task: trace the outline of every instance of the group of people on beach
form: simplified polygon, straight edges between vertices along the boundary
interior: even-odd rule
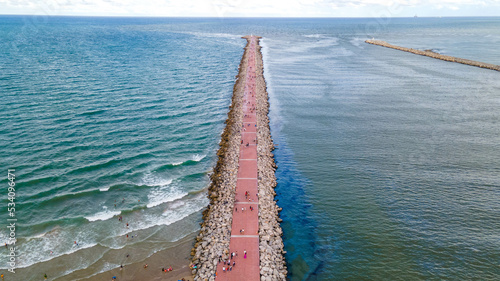
[[[162,268],[162,272],[166,272],[164,273],[168,272],[173,271],[172,267],[171,266],[168,268]]]

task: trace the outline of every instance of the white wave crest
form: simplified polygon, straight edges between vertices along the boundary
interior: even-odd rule
[[[106,206],[102,206],[104,210],[93,215],[84,217],[89,221],[91,222],[93,221],[104,220],[102,221],[107,220],[114,217],[115,216],[120,214],[122,212],[118,211],[112,211],[108,210]]]
[[[207,156],[205,155],[196,154],[192,156],[192,160],[198,162],[205,158]]]
[[[150,172],[147,172],[142,179],[142,184],[145,185],[153,187],[162,187],[170,185],[173,181],[172,179],[168,178],[162,178],[157,176]]]
[[[175,186],[171,186],[167,187],[162,187],[156,188],[151,190],[148,196],[149,203],[147,204],[147,208],[151,208],[159,205],[165,203],[174,201],[182,198],[188,194],[187,192],[184,192],[179,189]]]
[[[322,38],[326,37],[322,34],[306,34],[308,35],[304,35],[304,37],[311,38]]]
[[[63,255],[67,255],[96,246],[97,244],[88,232],[86,235],[75,234],[73,231],[64,231],[61,227],[57,226],[55,228],[45,233],[37,235],[32,237],[28,237],[24,243],[19,248],[20,255],[16,267],[19,268],[25,268],[38,263],[54,259]],[[93,261],[88,260],[89,264],[84,264],[83,268],[88,267]],[[94,258],[98,259],[101,257],[96,257]]]
[[[62,262],[67,269],[64,275],[89,266],[102,258],[105,253],[105,248],[120,249],[126,247],[127,243],[123,243],[125,234],[139,235],[141,241],[153,232],[145,231],[155,226],[170,225],[182,220],[192,214],[200,211],[209,203],[205,194],[201,193],[195,197],[178,200],[172,203],[165,205],[165,209],[157,208],[138,211],[127,216],[126,221],[131,223],[129,227],[125,227],[124,223],[117,220],[99,221],[91,222],[83,226],[77,226],[55,227],[50,231],[28,238],[20,247],[20,254],[17,268],[25,268],[38,263],[45,262],[68,254],[67,258],[58,260],[58,263]],[[96,246],[95,252],[90,259],[84,261],[80,264],[74,262],[77,257],[74,253]],[[118,266],[105,267],[100,272],[109,270]],[[4,265],[0,265],[0,269],[6,269]],[[179,237],[168,237],[172,239],[179,239]],[[105,207],[103,212],[109,211]]]
[[[213,33],[195,32],[187,32],[187,34],[189,34],[194,35],[199,37],[218,38],[223,38],[236,40],[241,40],[241,35],[230,34],[224,33]]]

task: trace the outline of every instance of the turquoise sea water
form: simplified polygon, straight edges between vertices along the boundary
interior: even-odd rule
[[[17,179],[17,217],[19,221],[17,233],[19,249],[17,281],[43,276],[38,270],[47,271],[49,276],[58,277],[92,265],[94,269],[89,275],[135,261],[139,261],[166,247],[167,242],[176,241],[198,230],[201,210],[208,204],[204,190],[208,183],[207,172],[211,170],[232,93],[233,84],[244,43],[235,37],[209,38],[173,32],[135,20],[52,18],[43,24],[26,27],[20,17],[3,17],[1,31],[1,87],[2,91],[1,120],[2,149],[1,166],[15,168]],[[125,253],[134,253],[133,260],[124,260]],[[0,240],[4,241],[8,233],[2,229]],[[21,270],[32,265],[33,270]],[[120,214],[124,221],[117,221]],[[5,176],[1,183],[7,184]]]
[[[133,251],[137,261],[198,230],[202,208],[208,203],[205,192],[226,115],[244,43],[240,35],[261,34],[265,64],[265,73],[271,100],[271,122],[273,138],[279,146],[275,153],[278,164],[278,194],[291,280],[496,280],[500,278],[500,176],[500,112],[500,83],[498,72],[435,60],[362,43],[372,37],[408,47],[432,49],[443,54],[500,64],[500,18],[340,19],[176,19],[82,18],[60,17],[42,18],[1,16],[0,21],[0,125],[0,167],[16,169],[19,261],[21,280],[35,280],[43,270],[63,281],[70,272],[92,266],[91,274],[119,267],[121,253]],[[6,240],[8,232],[0,230],[0,240]],[[6,175],[0,184],[7,185]],[[5,211],[0,216],[6,222]]]

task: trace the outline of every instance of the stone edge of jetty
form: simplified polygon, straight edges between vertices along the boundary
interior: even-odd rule
[[[446,61],[459,63],[472,66],[493,70],[500,71],[500,66],[492,64],[486,63],[465,59],[444,55],[434,52],[430,50],[423,50],[425,51],[410,48],[402,47],[395,45],[393,45],[381,40],[376,40],[370,39],[372,40],[366,40],[365,43],[376,45],[403,51],[408,52],[415,54],[429,57]]]
[[[260,262],[260,273],[262,281],[281,280],[286,280],[287,270],[284,255],[284,245],[281,237],[283,233],[280,224],[281,220],[279,217],[280,208],[274,199],[276,195],[274,188],[277,184],[275,173],[277,166],[274,160],[274,155],[272,152],[275,148],[271,136],[268,113],[269,113],[269,99],[264,75],[263,60],[261,46],[257,43],[256,60],[256,88],[257,138],[257,154],[259,201],[259,240]]]
[[[220,147],[217,153],[218,160],[210,177],[211,182],[208,188],[209,205],[203,212],[203,219],[201,223],[201,228],[191,253],[191,272],[195,281],[214,280],[219,255],[229,256],[229,248],[235,195],[241,139],[241,129],[243,122],[243,102],[247,63],[247,50],[249,46],[249,36],[244,36],[247,42],[239,67],[239,71],[233,89],[232,101],[229,108],[228,117],[225,122],[226,126],[221,136]],[[280,209],[274,200],[276,183],[275,172],[276,166],[273,153],[274,145],[271,138],[268,114],[269,108],[268,96],[263,73],[263,65],[261,47],[257,44],[256,61],[257,72],[256,91],[257,135],[259,206],[259,234],[260,268],[261,280],[286,280],[287,270],[284,255],[285,254],[279,215]]]

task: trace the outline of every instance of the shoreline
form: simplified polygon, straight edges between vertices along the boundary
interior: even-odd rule
[[[365,43],[403,51],[415,54],[429,57],[446,61],[453,62],[488,69],[493,70],[500,71],[500,66],[492,64],[475,61],[441,54],[434,52],[431,50],[423,50],[425,51],[393,45],[381,40],[371,40],[366,40]]]
[[[55,278],[49,280],[80,280],[109,281],[115,275],[119,281],[137,281],[141,280],[162,281],[176,281],[183,278],[186,280],[193,280],[188,264],[189,260],[189,251],[196,233],[192,233],[177,241],[169,243],[170,246],[153,254],[145,259],[128,263],[124,255],[123,269],[120,269],[119,265],[112,269],[101,272],[94,275],[88,275],[87,268],[80,269],[75,271],[70,274]],[[161,268],[167,268],[172,265],[173,271],[169,272],[161,272]],[[145,269],[143,264],[148,264],[148,267]],[[131,251],[130,255],[135,255]]]
[[[192,258],[192,266],[197,266],[191,270],[195,280],[215,280],[216,273],[219,256],[228,257],[229,252],[233,212],[235,200],[235,190],[237,179],[241,139],[241,129],[243,122],[243,103],[247,72],[250,36],[243,36],[247,41],[239,67],[239,71],[233,89],[232,101],[226,122],[226,126],[221,136],[220,148],[217,153],[219,158],[211,176],[211,183],[208,189],[209,205],[203,212],[203,220],[199,234],[196,238],[196,242],[191,252]],[[257,124],[258,180],[259,206],[259,236],[260,270],[261,280],[285,280],[287,271],[284,259],[284,246],[281,238],[282,232],[279,222],[279,209],[274,201],[276,181],[274,172],[276,167],[272,152],[274,148],[271,137],[268,116],[269,106],[263,71],[261,48],[257,43],[256,50],[256,104]],[[262,37],[256,37],[257,41]]]

